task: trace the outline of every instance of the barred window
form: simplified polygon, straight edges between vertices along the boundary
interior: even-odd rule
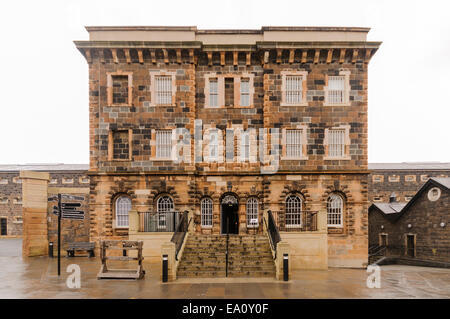
[[[170,76],[155,76],[156,86],[155,84],[156,102],[158,104],[171,104],[172,102],[172,77]]]
[[[297,158],[302,156],[302,146],[301,142],[302,138],[302,130],[298,130],[297,129],[293,130],[287,130],[286,133],[286,156],[288,157]]]
[[[219,95],[218,90],[218,79],[216,78],[210,78],[209,81],[209,107],[218,107],[218,99]]]
[[[159,198],[158,197],[157,203],[158,227],[159,229],[163,229],[167,227],[167,223],[166,222],[168,218],[167,218],[166,214],[174,211],[174,206],[172,198],[166,195]]]
[[[333,104],[337,104],[344,103],[345,85],[345,76],[329,76],[328,79],[328,86],[327,90],[328,98],[328,103]]]
[[[342,197],[336,194],[331,194],[327,202],[327,222],[328,226],[342,226],[343,206],[343,201]]]
[[[217,161],[218,157],[218,132],[216,131],[210,131],[209,136],[209,159],[212,161]]]
[[[301,226],[301,220],[302,202],[301,198],[295,195],[291,195],[286,198],[286,227],[297,227]]]
[[[241,79],[240,90],[240,105],[243,106],[250,106],[250,82],[248,78],[243,78]]]
[[[249,160],[250,152],[250,136],[249,132],[242,132],[241,137],[241,160],[243,161],[247,161]]]
[[[213,204],[211,199],[209,198],[204,198],[201,202],[201,226],[204,227],[212,227],[213,225]]]
[[[127,196],[121,196],[117,198],[115,207],[116,217],[116,226],[119,227],[128,227],[129,225],[129,211],[131,208],[131,199]]]
[[[258,202],[257,198],[252,198],[248,199],[246,206],[247,220],[247,227],[250,228],[257,228],[259,224],[258,219],[259,221],[258,214]]]
[[[328,156],[331,157],[341,157],[345,155],[345,130],[343,129],[330,129],[328,132]]]
[[[287,104],[297,104],[302,102],[303,90],[302,82],[303,80],[303,76],[293,75],[291,76],[286,76],[285,100]]]
[[[172,145],[172,131],[168,130],[164,130],[160,131],[156,131],[156,157],[159,158],[169,158],[171,157]]]

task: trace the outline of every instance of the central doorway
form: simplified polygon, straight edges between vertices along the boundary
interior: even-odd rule
[[[221,202],[221,234],[238,234],[239,232],[238,203],[237,198],[233,195],[229,194],[224,196]]]

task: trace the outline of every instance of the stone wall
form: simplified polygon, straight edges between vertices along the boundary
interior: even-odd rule
[[[435,170],[431,169],[429,170],[373,170],[369,178],[369,202],[389,202],[389,196],[395,191],[397,202],[408,202],[425,183],[430,177],[450,177],[450,170]]]
[[[22,215],[22,205],[23,201],[22,190],[22,181],[20,180],[19,171],[0,171],[0,218],[7,218],[7,230],[8,236],[22,236],[22,230],[23,220]],[[47,171],[50,175],[48,186],[51,188],[55,187],[64,188],[89,188],[89,178],[86,174],[86,171]]]

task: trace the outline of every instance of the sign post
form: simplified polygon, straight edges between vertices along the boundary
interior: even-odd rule
[[[58,276],[60,276],[61,266],[61,260],[60,262],[61,255],[60,257],[61,251],[61,246],[60,248],[61,242],[61,219],[62,215],[61,204],[61,194],[58,194],[58,263]]]

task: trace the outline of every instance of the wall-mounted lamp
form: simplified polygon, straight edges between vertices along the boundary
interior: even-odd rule
[[[410,228],[413,226],[410,224],[408,224],[407,227]]]
[[[441,227],[445,227],[446,223],[445,225],[445,222],[441,222],[440,225]]]
[[[381,225],[381,229],[384,229],[384,225]]]

